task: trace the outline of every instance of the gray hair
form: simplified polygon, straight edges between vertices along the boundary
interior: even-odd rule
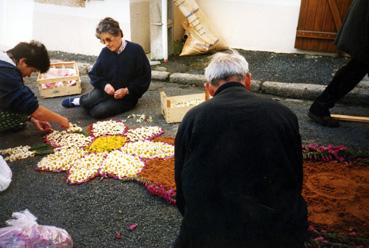
[[[119,36],[123,37],[123,33],[117,21],[110,17],[106,17],[99,22],[96,28],[96,36],[99,40],[102,33],[108,33],[114,36]]]
[[[233,76],[239,77],[240,82],[249,71],[248,67],[248,63],[245,58],[236,51],[232,50],[231,53],[216,53],[212,58],[209,64],[205,70],[205,79],[213,85],[217,86],[220,80],[227,80]]]

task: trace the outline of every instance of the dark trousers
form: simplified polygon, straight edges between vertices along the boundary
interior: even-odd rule
[[[347,64],[339,69],[334,76],[332,80],[322,93],[316,99],[310,109],[314,113],[318,115],[329,115],[329,109],[334,107],[335,103],[343,97],[348,93],[363,79],[365,75],[369,73],[369,65],[360,61],[355,59],[351,59]]]
[[[89,115],[97,119],[100,119],[113,116],[127,111],[133,109],[137,103],[138,99],[130,95],[125,96],[123,99],[118,100],[107,94],[102,90],[96,88],[86,94],[81,96],[80,101],[81,106],[87,111]]]

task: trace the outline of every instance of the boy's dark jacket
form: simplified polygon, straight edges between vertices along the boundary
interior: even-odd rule
[[[20,71],[13,65],[5,61],[0,60],[0,111],[14,112],[28,115],[32,114],[39,106],[37,99],[33,92],[26,86],[24,84],[23,78]]]

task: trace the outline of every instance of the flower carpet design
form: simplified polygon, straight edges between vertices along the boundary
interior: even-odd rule
[[[60,172],[67,172],[67,182],[70,184],[79,184],[84,183],[98,176],[103,177],[111,177],[117,179],[136,179],[140,181],[146,181],[144,177],[139,178],[139,174],[143,169],[148,161],[158,159],[165,160],[174,156],[174,145],[152,139],[163,134],[162,128],[156,126],[142,127],[134,129],[129,129],[122,121],[109,120],[96,122],[89,126],[88,131],[89,135],[83,134],[81,128],[72,128],[66,131],[55,131],[49,134],[45,138],[45,142],[54,148],[54,153],[50,154],[43,158],[37,165],[37,169],[41,171]]]
[[[142,183],[152,195],[158,196],[172,204],[176,203],[175,197],[176,193],[174,179],[174,139],[170,137],[160,137],[164,132],[162,128],[155,126],[142,127],[130,130],[123,121],[109,120],[94,123],[89,126],[86,135],[81,127],[75,126],[63,131],[53,131],[44,137],[45,144],[27,145],[4,149],[0,151],[6,161],[11,162],[36,156],[44,156],[37,165],[37,171],[56,172],[66,172],[67,176],[66,180],[68,184],[81,184],[98,177],[109,177],[122,180],[135,180]]]

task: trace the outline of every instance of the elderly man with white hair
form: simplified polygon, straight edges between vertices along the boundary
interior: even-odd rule
[[[177,206],[183,217],[179,234],[174,244],[176,248],[189,247],[208,248],[241,247],[249,248],[260,247],[303,248],[307,230],[307,213],[306,204],[301,194],[303,175],[301,140],[297,118],[288,108],[275,101],[257,96],[245,89],[250,79],[247,60],[236,52],[215,54],[205,71],[206,80],[205,87],[213,98],[191,109],[184,118],[177,132],[175,143],[175,176],[177,191]]]

